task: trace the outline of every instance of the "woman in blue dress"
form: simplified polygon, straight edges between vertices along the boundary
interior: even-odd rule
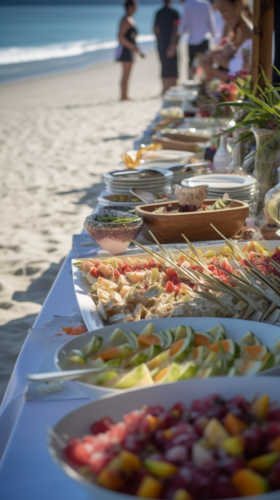
[[[135,54],[138,53],[142,57],[144,57],[136,43],[137,30],[135,21],[133,15],[137,9],[137,2],[134,0],[126,0],[124,4],[126,12],[120,23],[118,38],[119,40],[119,44],[116,55],[116,60],[122,62],[123,71],[121,83],[121,100],[129,100],[127,93],[128,83],[129,78],[133,62],[135,58]]]

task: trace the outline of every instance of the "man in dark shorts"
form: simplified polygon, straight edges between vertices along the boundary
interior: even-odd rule
[[[185,0],[182,17],[178,31],[179,36],[185,33],[189,33],[189,39],[188,43],[189,47],[189,77],[192,78],[195,73],[195,69],[193,65],[194,59],[197,53],[204,53],[208,50],[209,44],[207,37],[207,35],[215,36],[215,21],[213,9],[209,1],[207,0]]]
[[[169,87],[176,85],[178,74],[178,66],[176,45],[177,43],[177,30],[179,22],[179,15],[177,11],[171,8],[172,0],[164,0],[164,7],[156,13],[154,25],[154,30],[157,40],[158,49],[162,70],[161,75],[163,83],[163,93],[167,91]]]

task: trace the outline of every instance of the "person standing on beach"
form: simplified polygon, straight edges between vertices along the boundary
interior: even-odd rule
[[[176,46],[177,38],[177,30],[179,22],[179,15],[177,11],[171,8],[172,0],[163,0],[164,7],[156,13],[154,25],[154,32],[156,36],[160,61],[162,69],[161,74],[163,85],[163,94],[172,86],[175,85],[178,77],[178,71],[177,50]]]
[[[142,57],[144,57],[136,43],[137,30],[135,21],[133,15],[137,9],[137,2],[134,0],[125,0],[124,5],[126,12],[120,23],[118,38],[119,40],[119,45],[116,54],[116,60],[122,62],[123,70],[121,84],[121,100],[123,101],[130,100],[127,95],[128,83],[129,78],[136,53],[137,53]]]
[[[185,0],[182,17],[178,30],[179,37],[185,33],[189,33],[188,47],[189,45],[189,77],[192,78],[195,73],[195,68],[193,65],[195,57],[197,53],[205,53],[209,47],[209,41],[206,36],[209,32],[214,38],[215,34],[215,22],[213,9],[208,0]]]

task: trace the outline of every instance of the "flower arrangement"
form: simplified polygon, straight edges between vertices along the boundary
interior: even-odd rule
[[[229,77],[229,83],[222,82],[219,80],[214,80],[205,87],[203,93],[200,97],[200,109],[199,114],[203,117],[219,117],[224,116],[219,107],[218,109],[216,104],[223,103],[231,103],[244,98],[245,95],[242,89],[244,88],[249,90],[251,82],[251,75],[249,75],[245,72],[241,72],[233,77]]]

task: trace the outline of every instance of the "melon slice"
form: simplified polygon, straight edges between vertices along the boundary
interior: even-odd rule
[[[212,329],[207,330],[207,333],[209,333],[213,339],[213,341],[215,341],[222,340],[226,338],[226,330],[223,324],[220,323],[214,327],[210,328]]]
[[[173,360],[177,362],[181,362],[186,359],[191,350],[193,346],[193,342],[190,338],[187,338],[179,340],[171,345],[169,350],[170,356]]]
[[[197,373],[196,376],[198,378],[207,378],[220,375],[220,369],[216,367],[209,367],[207,368],[200,368]]]
[[[222,353],[226,353],[230,354],[235,357],[238,357],[240,352],[240,348],[238,344],[237,344],[231,339],[227,339],[214,343],[209,346],[209,351],[211,352]]]
[[[137,350],[139,347],[138,336],[135,332],[131,331],[127,333],[125,333],[126,338],[126,342],[128,342],[134,350]]]
[[[97,385],[103,385],[109,383],[113,380],[117,379],[119,377],[119,373],[114,370],[108,370],[98,375],[96,382]]]
[[[241,346],[244,345],[262,345],[262,343],[260,339],[254,334],[253,335],[252,331],[248,330],[242,338],[239,343]]]
[[[175,341],[180,340],[187,337],[187,330],[185,326],[180,325],[176,330],[175,335]]]
[[[204,345],[200,345],[202,346],[195,347],[192,351],[191,355],[193,360],[195,361],[202,360],[207,356],[208,350],[206,346]]]
[[[272,353],[268,353],[264,355],[261,360],[263,362],[263,366],[262,371],[272,368],[275,364],[275,358],[273,354]]]
[[[199,369],[199,365],[191,361],[183,365],[183,366],[181,369],[181,373],[179,379],[179,380],[183,380],[188,379],[194,377]]]
[[[154,344],[147,348],[142,351],[142,352],[148,356],[147,360],[151,360],[155,357],[161,353],[161,347],[158,345]]]
[[[236,367],[232,367],[228,370],[227,375],[229,377],[237,376],[239,375],[237,370]]]
[[[129,373],[122,376],[117,382],[115,386],[118,389],[124,389],[133,387],[137,386],[148,385],[153,385],[153,380],[151,376],[150,372],[146,364],[142,364],[131,370]]]
[[[164,339],[158,334],[142,335],[142,334],[138,336],[138,340],[139,346],[140,348],[144,348],[148,346],[150,346],[154,344],[158,345],[163,348],[165,343]]]
[[[115,347],[124,343],[127,342],[126,334],[120,328],[116,328],[112,333],[108,340],[108,344],[113,345],[111,346]]]
[[[262,370],[263,364],[263,362],[259,361],[253,361],[241,359],[236,359],[234,363],[234,367],[237,371],[239,375],[254,375]]]
[[[103,342],[103,338],[102,337],[93,335],[93,336],[89,343],[88,343],[84,346],[82,350],[84,355],[88,355],[95,354],[101,347]]]
[[[148,360],[148,356],[143,351],[137,353],[130,358],[127,364],[127,367],[134,367],[140,365],[144,363]]]
[[[109,349],[99,353],[92,358],[90,358],[94,360],[100,358],[101,358],[105,361],[108,361],[112,359],[118,358],[123,359],[129,356],[133,351],[132,347],[128,344],[122,344],[122,345]]]
[[[140,335],[151,335],[154,331],[154,324],[152,323],[148,323],[145,327],[141,332]]]
[[[208,347],[213,343],[213,339],[212,337],[209,333],[205,332],[195,332],[194,342],[194,346],[197,347],[204,345],[204,346]]]
[[[148,369],[151,370],[155,369],[160,367],[161,368],[169,366],[170,362],[170,356],[169,351],[165,351],[161,353],[154,358],[150,360],[147,364]]]
[[[157,383],[164,383],[177,381],[179,379],[181,371],[181,366],[176,363],[171,363],[171,365],[161,370],[154,378],[154,382]]]
[[[246,359],[257,360],[262,360],[263,356],[270,352],[267,346],[263,345],[250,345],[242,348],[242,355],[241,353],[242,358]]]

